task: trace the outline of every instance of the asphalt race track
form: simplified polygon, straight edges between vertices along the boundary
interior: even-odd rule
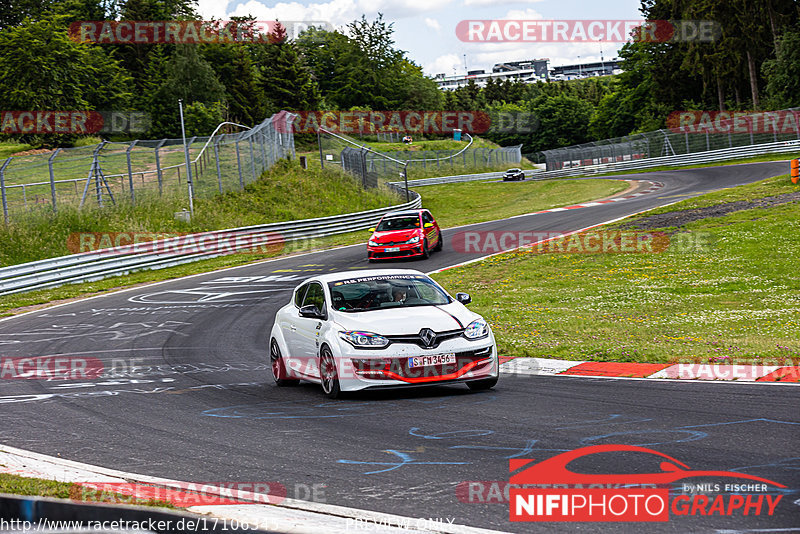
[[[577,447],[610,443],[641,445],[667,454],[699,470],[733,470],[760,476],[788,485],[774,515],[719,517],[673,516],[669,523],[646,524],[647,531],[676,532],[791,528],[800,526],[800,389],[791,386],[641,381],[597,378],[504,376],[494,391],[471,394],[465,386],[365,393],[340,401],[328,401],[316,385],[277,389],[271,381],[266,341],[274,313],[302,278],[317,272],[370,268],[363,245],[281,259],[172,281],[48,309],[0,322],[0,354],[5,358],[63,355],[95,360],[114,377],[89,380],[0,379],[0,444],[121,470],[188,481],[274,481],[286,486],[289,497],[311,500],[310,489],[316,485],[316,499],[334,504],[421,518],[448,518],[460,524],[518,532],[531,531],[532,524],[508,522],[508,503],[462,503],[456,491],[462,481],[508,481],[508,458],[543,459]],[[789,172],[787,162],[776,162],[623,176],[664,183],[656,193],[593,207],[521,217],[473,225],[469,229],[503,231],[572,231],[714,190]],[[481,256],[454,252],[448,241],[457,230],[445,231],[445,248],[427,260],[391,264],[429,272]],[[538,523],[535,528],[548,531],[604,529],[602,524]],[[631,473],[631,461],[623,456],[607,459],[607,473]],[[643,525],[622,523],[623,530],[639,532]],[[449,287],[451,293],[471,288]]]

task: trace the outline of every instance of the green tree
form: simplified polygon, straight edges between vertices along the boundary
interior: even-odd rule
[[[771,109],[781,109],[800,106],[800,26],[785,32],[779,40],[777,57],[764,63],[762,69],[764,77],[767,81],[766,93]]]
[[[231,43],[216,43],[204,45],[201,49],[202,56],[213,68],[217,77],[225,88],[228,114],[228,119],[234,122],[247,125],[253,125],[263,120],[265,114],[264,107],[264,96],[261,88],[258,84],[255,68],[246,47]]]
[[[78,43],[69,38],[64,19],[60,17],[50,17],[34,22],[29,20],[18,26],[0,31],[0,109],[13,110],[119,110],[127,108],[131,95],[129,91],[130,79],[116,60],[97,47]],[[67,137],[61,137],[54,141],[60,143],[66,142]]]
[[[180,119],[178,111],[178,99],[182,99],[185,107],[198,101],[208,106],[225,100],[225,88],[218,80],[211,66],[199,56],[196,45],[178,45],[167,67],[167,76],[159,87],[151,96],[149,109],[152,116],[152,135],[156,137],[177,137],[180,133]]]
[[[184,111],[186,136],[206,136],[211,134],[214,130],[223,120],[223,112],[221,103],[216,102],[208,106],[201,102],[195,102],[187,105]]]
[[[398,82],[400,85],[398,91],[400,100],[399,107],[406,110],[443,110],[444,96],[434,81],[424,75],[421,67],[403,58],[400,64],[400,69]]]
[[[164,56],[171,57],[175,52],[176,45],[172,44],[138,44],[103,45],[107,47],[114,47],[124,67],[133,79],[135,95],[139,95],[137,102],[139,106],[144,106],[147,99],[152,96],[153,85],[161,85],[161,79],[153,79],[149,75],[163,67],[160,65],[150,66],[151,61],[163,61]],[[121,20],[138,21],[194,20],[199,18],[194,8],[195,0],[125,0],[119,10]]]
[[[276,28],[270,35],[270,42],[258,46],[256,54],[257,59],[256,66],[259,72],[258,83],[265,99],[265,106],[267,114],[274,113],[282,109],[291,110],[312,110],[317,109],[320,99],[319,90],[309,71],[302,63],[295,45],[286,38],[285,30],[279,23]]]
[[[56,3],[52,0],[0,0],[0,31],[9,28],[20,25],[29,18],[33,21],[39,20],[40,16],[47,13],[50,8]]]
[[[539,128],[530,135],[530,143],[525,147],[524,152],[538,151],[581,143],[588,141],[588,127],[593,111],[591,104],[574,96],[562,94],[554,97],[541,97],[533,103],[533,110],[539,122]]]

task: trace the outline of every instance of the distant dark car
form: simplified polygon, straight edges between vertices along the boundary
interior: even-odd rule
[[[513,181],[511,180],[517,181],[525,179],[524,173],[521,169],[517,168],[514,168],[506,170],[503,176],[503,181]]]

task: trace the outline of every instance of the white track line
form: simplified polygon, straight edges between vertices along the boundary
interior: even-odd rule
[[[226,519],[237,519],[260,528],[289,533],[325,534],[364,531],[392,534],[405,532],[455,534],[496,534],[502,532],[448,523],[427,520],[427,518],[413,518],[334,505],[291,499],[281,499],[259,493],[237,492],[237,499],[259,503],[269,502],[273,504],[251,504],[200,506],[187,508],[191,512],[207,514]],[[132,483],[179,491],[187,487],[187,483],[169,479],[154,477],[105,468],[0,445],[0,472],[65,482]],[[203,493],[211,496],[230,497],[230,489],[212,487],[203,485]]]

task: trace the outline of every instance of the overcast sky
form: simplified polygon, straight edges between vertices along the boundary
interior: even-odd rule
[[[258,0],[199,0],[200,14],[206,19],[211,18],[224,19],[233,15],[252,15],[258,20],[301,21],[305,20],[324,21],[339,27],[358,18],[364,13],[371,21],[380,11],[388,21],[394,23],[396,47],[407,52],[412,60],[423,67],[426,74],[445,73],[449,75],[464,73],[465,57],[468,70],[483,69],[489,71],[496,62],[549,58],[551,67],[574,63],[600,60],[601,50],[605,59],[615,58],[622,43],[465,43],[456,38],[455,28],[459,21],[480,19],[609,20],[635,20],[640,18],[639,0],[532,0],[526,1],[504,0],[340,0],[318,1],[310,0],[273,2]]]

